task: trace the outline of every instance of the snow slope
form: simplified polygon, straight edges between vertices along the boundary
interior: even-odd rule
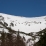
[[[8,15],[10,14],[0,13],[0,16],[3,16],[4,18],[4,20],[8,25],[7,27],[11,27],[12,29],[17,31],[19,30],[19,31],[25,32],[25,33],[30,33],[30,32],[39,32],[40,30],[43,30],[44,28],[46,28],[46,16],[40,16],[40,17],[21,17],[21,16]],[[11,25],[12,22],[14,26]],[[10,26],[11,25],[11,26]]]

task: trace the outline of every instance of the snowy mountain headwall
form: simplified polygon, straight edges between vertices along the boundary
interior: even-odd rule
[[[0,13],[0,16],[3,16],[4,17],[4,21],[9,25],[6,27],[10,27],[10,24],[11,26],[11,28],[18,31],[19,30],[23,32],[29,33],[32,32],[37,32],[44,29],[45,27],[46,29],[46,16],[36,17],[31,17],[33,18],[29,17],[31,18],[27,17],[24,17],[11,15],[2,13]],[[12,26],[11,24],[12,23]]]
[[[22,37],[24,36],[26,40],[25,41],[27,43],[27,46],[31,45],[30,46],[32,45],[33,46],[33,44],[39,41],[40,38],[39,36],[35,36],[38,34],[37,32],[38,32],[46,28],[46,16],[41,16],[41,17],[32,17],[32,18],[28,18],[28,17],[14,16],[14,15],[4,14],[4,13],[0,13],[0,16],[2,16],[4,19],[3,21],[1,20],[2,23],[8,28],[11,28],[12,30],[17,31],[19,30],[20,31],[20,35]],[[5,32],[8,32],[8,30],[4,27],[5,28]],[[29,35],[32,35],[32,36],[29,36]],[[16,35],[15,33],[14,35]],[[1,19],[1,18],[0,18]],[[4,22],[4,23],[3,22]],[[1,23],[0,23],[1,24]],[[2,26],[2,25],[1,26]]]

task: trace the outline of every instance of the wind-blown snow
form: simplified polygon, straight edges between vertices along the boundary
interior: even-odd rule
[[[27,17],[24,17],[11,15],[2,13],[0,13],[0,16],[3,16],[5,21],[8,25],[7,27],[11,27],[10,26],[11,21],[14,25],[15,26],[11,26],[12,29],[18,31],[18,30],[26,33],[35,32],[37,32],[44,29],[45,27],[46,29],[46,16],[36,17],[29,17],[31,18]]]

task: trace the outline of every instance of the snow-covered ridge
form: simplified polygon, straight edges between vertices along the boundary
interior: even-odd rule
[[[46,16],[36,17],[31,17],[33,18],[29,17],[31,18],[27,17],[24,17],[11,15],[2,13],[0,13],[0,16],[3,16],[5,21],[8,25],[9,28],[10,26],[11,21],[14,25],[15,26],[11,26],[11,28],[18,31],[18,29],[23,32],[29,33],[32,32],[37,32],[44,29],[45,27],[46,29]]]

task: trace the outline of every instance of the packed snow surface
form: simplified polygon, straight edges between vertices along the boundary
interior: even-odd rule
[[[9,25],[6,27],[10,27],[10,25],[11,21],[14,25],[15,26],[11,26],[12,29],[18,31],[18,30],[26,33],[35,32],[37,32],[44,29],[45,27],[46,29],[46,16],[34,17],[24,17],[11,15],[3,13],[0,13],[0,16],[3,16],[4,17],[4,21]]]

